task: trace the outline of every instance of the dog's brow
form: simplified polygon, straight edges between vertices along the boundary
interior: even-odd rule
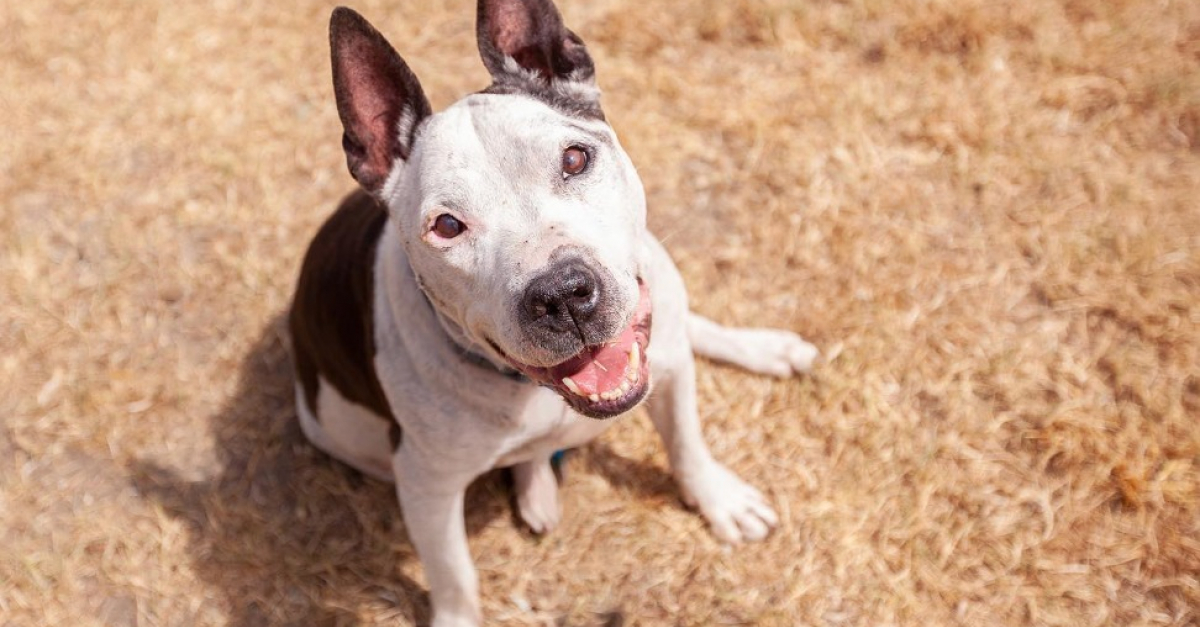
[[[453,196],[440,196],[427,200],[424,206],[422,213],[436,213],[448,210],[469,213],[468,206],[464,198],[455,195]]]
[[[564,125],[589,137],[606,146],[611,146],[612,143],[610,134],[605,132],[600,128],[594,126],[590,127],[569,121]]]

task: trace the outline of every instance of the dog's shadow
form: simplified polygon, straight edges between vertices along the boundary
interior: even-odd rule
[[[404,574],[417,559],[406,534],[392,486],[368,479],[314,449],[304,439],[295,416],[292,366],[285,338],[285,318],[281,314],[269,323],[243,361],[237,392],[211,419],[210,428],[218,460],[215,475],[198,481],[183,477],[177,471],[146,461],[135,462],[130,470],[137,488],[146,497],[160,502],[167,513],[189,524],[192,568],[209,589],[221,592],[231,626],[296,625],[354,625],[364,603],[376,612],[401,616],[410,624],[428,624],[430,613],[425,588]],[[472,534],[508,511],[508,490],[499,472],[476,481],[468,495],[467,528]]]
[[[260,627],[266,625],[340,626],[358,624],[360,613],[394,616],[414,625],[428,625],[431,613],[425,588],[406,574],[414,571],[417,560],[406,533],[392,486],[367,478],[318,451],[304,439],[295,416],[292,365],[287,346],[284,315],[271,320],[243,361],[237,391],[209,421],[218,464],[211,476],[198,480],[156,463],[140,460],[131,463],[130,475],[140,494],[161,504],[167,514],[188,524],[192,569],[208,588],[224,596],[219,602],[232,627]],[[590,466],[617,484],[660,498],[671,491],[669,476],[664,471],[620,458],[603,445],[589,449]],[[498,518],[512,515],[509,479],[503,472],[492,472],[477,480],[467,493],[466,517],[468,533],[473,535]]]

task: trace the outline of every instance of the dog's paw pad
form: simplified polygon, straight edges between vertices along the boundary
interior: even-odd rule
[[[778,517],[765,498],[757,489],[741,480],[732,471],[714,462],[709,469],[690,479],[684,487],[686,500],[700,511],[708,521],[715,535],[723,541],[732,544],[749,541],[759,541],[765,538],[778,523]]]
[[[518,512],[521,518],[535,534],[545,534],[556,528],[561,519],[561,510],[558,499],[558,487],[557,480],[549,463],[528,462],[513,467],[514,481],[516,491]]]

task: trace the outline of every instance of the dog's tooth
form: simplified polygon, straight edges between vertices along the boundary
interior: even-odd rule
[[[601,399],[600,398],[598,394],[593,393],[588,396],[588,399],[592,402],[597,402]]]
[[[630,390],[631,384],[629,380],[625,380],[618,389],[619,395],[623,396]]]
[[[575,382],[571,378],[567,377],[562,379],[562,383],[569,391],[578,396],[584,396],[579,388]]]
[[[640,350],[640,346],[635,340],[629,354],[628,367],[628,371],[635,373],[640,369],[640,363],[641,359]]]

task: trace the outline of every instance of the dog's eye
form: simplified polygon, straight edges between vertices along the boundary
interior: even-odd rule
[[[444,239],[450,239],[459,235],[466,230],[466,226],[459,220],[448,214],[441,214],[436,219],[431,230]]]
[[[571,146],[564,151],[562,158],[562,170],[564,177],[576,175],[585,170],[589,162],[589,156],[585,149],[578,146]]]

